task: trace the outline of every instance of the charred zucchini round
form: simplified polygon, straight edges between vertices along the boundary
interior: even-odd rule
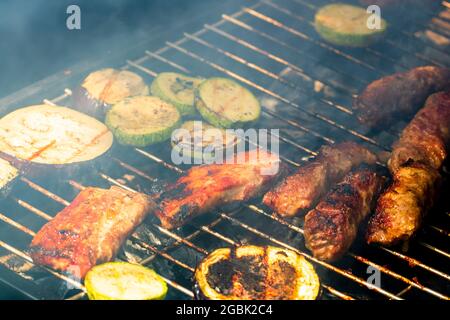
[[[224,159],[228,151],[232,151],[239,142],[239,138],[234,133],[226,132],[226,130],[217,128],[205,122],[199,121],[186,121],[172,136],[171,142],[174,149],[181,155],[186,155],[193,159],[198,159],[208,161],[213,160],[221,154],[223,156],[219,159]]]
[[[83,112],[98,118],[103,119],[107,110],[112,106],[125,98],[140,95],[147,95],[149,90],[142,77],[137,74],[127,70],[118,70],[110,68],[106,68],[90,73],[84,80],[80,87],[74,91],[74,107]]]
[[[90,300],[161,300],[165,298],[168,289],[165,280],[151,269],[139,265],[123,262],[110,262],[93,267],[87,274],[84,281],[87,293]]]
[[[83,162],[95,159],[106,153],[113,144],[113,135],[104,124],[94,118],[69,108],[57,106],[38,105],[22,108],[14,111],[0,119],[0,151],[22,161],[48,165],[65,165]]]
[[[183,116],[195,114],[196,110],[194,104],[194,92],[203,79],[191,77],[177,73],[169,72],[159,73],[150,86],[151,94],[159,97],[163,100],[168,102],[175,106]]]
[[[375,42],[385,33],[387,25],[385,20],[381,19],[379,28],[372,29],[368,27],[368,21],[371,14],[366,12],[365,8],[339,3],[323,6],[315,15],[315,29],[325,40],[333,44],[341,46],[358,47],[365,47]]]
[[[258,100],[249,90],[232,80],[225,78],[211,78],[202,82],[196,91],[195,104],[197,109],[205,120],[217,127],[229,128],[238,127],[258,120],[261,112],[261,108]]]
[[[149,96],[138,96],[127,98],[114,105],[107,113],[105,122],[114,134],[118,142],[122,144],[142,147],[169,139],[173,130],[178,127],[181,117],[177,109],[172,105],[164,101],[157,97]]]
[[[227,248],[217,249],[206,257],[196,268],[194,291],[198,299],[225,300],[313,300],[318,297],[320,289],[319,279],[312,265],[302,256],[290,250],[270,246],[264,247],[247,245],[231,249]]]

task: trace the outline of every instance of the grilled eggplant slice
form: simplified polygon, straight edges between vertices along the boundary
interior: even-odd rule
[[[231,249],[227,248],[217,249],[206,257],[196,268],[194,289],[197,299],[222,300],[313,300],[318,297],[320,290],[320,284],[319,279],[313,267],[305,258],[290,250],[270,246],[264,247],[248,245]]]
[[[211,78],[201,83],[196,91],[195,104],[198,110],[204,119],[213,125],[219,127],[227,128],[238,127],[258,120],[261,112],[260,104],[256,97],[248,90],[234,81],[226,78]]]
[[[90,300],[164,300],[168,289],[167,285],[163,278],[154,271],[143,266],[124,262],[111,262],[96,266],[89,271],[85,278],[85,285],[88,296]]]
[[[48,165],[63,165],[84,162],[95,159],[104,154],[109,150],[113,142],[113,135],[104,124],[93,118],[72,109],[64,107],[43,105],[36,105],[19,109],[3,117],[0,121],[0,150],[5,153],[22,161]]]
[[[147,96],[135,96],[137,97],[127,98],[114,105],[107,113],[105,123],[113,132],[118,142],[122,144],[142,147],[169,139],[173,130],[179,126],[181,117],[177,109],[172,105],[164,101],[157,97]]]
[[[315,27],[317,32],[328,42],[339,46],[360,47],[365,47],[375,42],[385,33],[387,26],[386,20],[381,19],[381,29],[372,29],[368,28],[367,23],[370,14],[363,8],[346,4],[337,3],[324,6],[315,14]]]
[[[140,76],[135,73],[125,70],[118,70],[110,68],[94,71],[86,77],[81,85],[74,92],[73,98],[74,107],[82,112],[93,116],[103,120],[106,112],[112,105],[117,103],[125,98],[140,95],[148,95],[149,91],[148,87]]]
[[[196,109],[194,105],[194,93],[199,84],[203,81],[203,79],[191,77],[177,73],[169,72],[159,73],[150,86],[151,94],[159,97],[163,100],[175,106],[183,116],[196,114]]]
[[[178,154],[189,157],[191,159],[196,159],[203,160],[207,163],[211,162],[222,154],[222,158],[218,159],[223,161],[228,151],[231,152],[240,140],[236,134],[220,129],[201,121],[186,121],[180,128],[181,130],[172,135],[172,145],[174,149]]]

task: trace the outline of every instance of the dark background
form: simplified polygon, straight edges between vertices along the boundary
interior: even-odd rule
[[[74,64],[97,57],[121,46],[125,43],[131,43],[134,38],[153,37],[151,30],[155,27],[163,25],[169,27],[174,23],[190,19],[196,15],[216,7],[228,0],[71,0],[0,0],[0,98]],[[67,7],[72,4],[77,4],[81,10],[81,30],[70,30],[66,29]]]

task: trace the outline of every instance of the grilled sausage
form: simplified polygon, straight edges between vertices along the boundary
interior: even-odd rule
[[[342,182],[336,185],[318,205],[306,215],[305,219],[304,232],[306,244],[316,258],[327,261],[333,261],[341,257],[349,248],[357,236],[358,230],[362,222],[372,210],[376,199],[383,185],[384,178],[369,168],[365,167],[361,167],[347,175]]]
[[[394,145],[392,153],[388,163],[390,170],[394,173],[405,163],[411,160],[425,164],[436,169],[440,169],[447,155],[448,148],[450,143],[450,91],[432,94],[427,100],[424,107],[418,112],[414,118],[404,130],[398,142]]]
[[[234,160],[230,163],[205,165],[191,168],[186,174],[171,185],[162,193],[157,200],[159,204],[156,214],[160,221],[162,226],[169,229],[179,227],[194,217],[213,210],[219,206],[247,200],[260,194],[279,174],[279,157],[266,151],[260,150],[258,155],[254,158],[255,151],[246,152],[241,162]],[[256,160],[251,161],[252,157]]]
[[[424,103],[427,97],[433,93],[444,90],[450,86],[450,69],[442,68],[431,66],[423,66],[402,73],[398,73],[382,78],[371,83],[353,102],[353,107],[360,122],[372,128],[382,125],[386,126],[394,120],[395,116],[408,117],[417,111]]]
[[[68,273],[77,278],[82,279],[89,270],[97,264],[110,261],[115,257],[126,238],[144,219],[149,211],[154,208],[154,204],[145,195],[138,193],[132,193],[114,186],[108,190],[89,187],[80,192],[70,205],[65,208],[52,220],[41,228],[32,241],[30,247],[30,253],[33,260],[36,264],[47,266]]]
[[[408,240],[419,229],[423,217],[431,207],[436,197],[436,191],[439,185],[440,179],[440,175],[437,170],[424,164],[418,163],[408,164],[407,166],[401,167],[395,172],[393,179],[393,183],[379,198],[375,215],[370,219],[367,234],[367,242],[388,245],[393,245],[400,242]]]
[[[301,168],[295,173],[285,179],[273,189],[268,192],[263,198],[263,202],[279,214],[283,216],[293,216],[314,205],[319,198],[326,192],[330,185],[338,181],[353,168],[363,163],[373,164],[376,160],[376,156],[364,147],[352,142],[345,142],[332,146],[325,146],[320,149],[319,154],[315,160]]]

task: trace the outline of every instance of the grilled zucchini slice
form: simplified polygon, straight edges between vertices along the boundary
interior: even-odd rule
[[[321,7],[315,16],[315,29],[326,41],[339,46],[360,47],[365,47],[377,41],[386,31],[387,25],[385,20],[381,19],[381,29],[369,29],[367,24],[370,14],[363,8],[346,4],[336,3]]]
[[[152,95],[160,97],[163,100],[170,103],[176,107],[183,116],[188,115],[192,115],[196,113],[196,110],[194,104],[194,92],[203,79],[191,77],[177,73],[169,72],[159,73],[150,86]]]
[[[115,135],[117,141],[122,144],[142,147],[169,139],[173,130],[179,126],[181,116],[177,109],[172,105],[162,100],[158,97],[150,96],[138,96],[127,98],[116,104],[107,112],[105,123]]]
[[[211,78],[201,83],[196,91],[195,104],[198,110],[204,119],[213,125],[218,127],[229,128],[238,127],[258,120],[261,112],[261,108],[258,100],[250,91],[232,80],[225,78]]]
[[[85,285],[88,296],[90,300],[161,300],[165,298],[168,289],[165,280],[151,269],[139,265],[123,262],[110,262],[96,266],[89,271],[85,278]]]
[[[291,250],[269,246],[264,247],[249,245],[233,248],[220,248],[209,254],[196,268],[195,275],[194,293],[198,299],[219,300],[315,300],[320,294],[320,281],[312,265],[302,256]]]

